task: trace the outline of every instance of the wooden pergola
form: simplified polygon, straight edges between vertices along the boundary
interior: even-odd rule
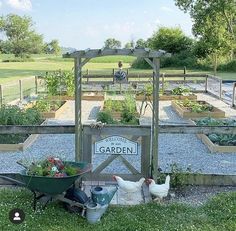
[[[151,153],[153,172],[153,177],[157,178],[158,158],[158,137],[159,115],[159,89],[160,67],[160,58],[169,56],[171,55],[162,50],[152,50],[145,48],[141,49],[92,49],[82,50],[76,51],[65,56],[74,59],[75,88],[75,143],[76,159],[77,161],[81,160],[82,148],[82,134],[81,111],[82,79],[82,68],[90,59],[103,56],[118,55],[122,55],[133,56],[137,57],[144,58],[149,65],[153,68],[153,105],[152,132],[152,141],[151,145],[152,149]]]

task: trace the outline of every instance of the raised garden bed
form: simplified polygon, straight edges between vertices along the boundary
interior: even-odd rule
[[[197,136],[207,147],[212,153],[235,153],[236,155],[236,135],[230,135],[224,134],[220,135],[214,134],[207,135],[203,134],[197,134]],[[236,122],[235,120],[231,120],[230,124],[227,119],[222,120],[218,120],[210,118],[203,118],[203,119],[196,121],[190,120],[191,123],[195,125],[203,125],[207,126],[214,125],[230,125],[234,124],[234,126],[236,126]],[[227,145],[231,143],[233,145]],[[230,139],[232,142],[230,143]]]
[[[82,95],[82,100],[97,101],[103,101],[105,97],[105,93],[99,92],[83,92]]]
[[[13,144],[0,144],[0,151],[23,151],[32,145],[38,137],[40,135],[38,134],[32,134],[30,135],[26,138],[24,142]],[[45,121],[40,124],[43,125],[47,123],[46,120]]]
[[[187,96],[181,95],[173,95],[170,93],[171,94],[167,94],[159,95],[159,100],[167,101],[174,100],[182,100],[186,99],[193,100],[197,100],[197,95],[193,94]],[[136,100],[141,101],[145,99],[145,95],[143,94],[139,94],[137,95],[136,96]],[[151,95],[152,96],[148,96],[147,95],[148,99],[153,100],[153,96]]]
[[[33,108],[25,109],[20,108],[17,106],[7,106],[3,105],[0,109],[0,125],[40,125],[43,121],[41,117],[40,113],[37,109]],[[29,146],[34,142],[37,137],[37,135],[24,134],[4,134],[0,135],[0,151],[12,151],[23,150]]]
[[[139,114],[137,111],[136,103],[134,97],[132,96],[127,96],[123,99],[125,100],[120,100],[108,99],[104,101],[104,103],[103,107],[98,115],[98,121],[109,124],[119,123],[124,124],[131,124],[135,125],[139,124],[138,117],[139,119]]]
[[[49,101],[52,102],[52,108],[51,106],[50,111],[41,112],[41,114],[44,119],[49,118],[57,118],[59,116],[66,110],[67,106],[67,101]],[[53,103],[57,102],[57,104],[56,105]]]
[[[62,101],[71,100],[75,100],[75,97],[74,96],[62,95],[55,95],[51,96],[48,96],[47,99],[50,100],[59,101],[57,100]]]
[[[205,101],[194,101],[185,100],[181,101],[171,101],[171,104],[174,110],[183,118],[189,119],[190,118],[201,118],[205,117],[220,118],[224,118],[225,116],[225,112],[213,106]]]

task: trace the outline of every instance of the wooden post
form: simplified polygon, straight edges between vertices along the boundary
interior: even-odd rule
[[[232,107],[235,107],[236,105],[235,104],[236,90],[236,83],[234,83],[233,87],[232,100]]]
[[[88,78],[89,73],[89,69],[87,69],[87,84],[89,81],[89,76]]]
[[[165,73],[162,73],[162,93],[164,94],[165,89],[164,88],[164,79]]]
[[[113,68],[112,74],[114,77],[115,71],[115,69]]]
[[[82,73],[81,58],[75,58],[74,61],[75,70],[74,68],[75,84],[75,161],[79,161],[81,160],[82,150],[82,133],[81,114],[81,87]]]
[[[3,104],[3,87],[4,86],[0,85],[0,106],[4,105]]]
[[[222,79],[220,79],[220,84],[219,89],[220,93],[219,94],[219,98],[222,99]]]
[[[206,94],[208,91],[207,87],[208,89],[208,75],[206,75],[205,82],[205,90]]]
[[[38,94],[38,78],[39,77],[35,76],[35,94]]]
[[[153,109],[152,128],[152,171],[153,169],[152,175],[153,179],[157,180],[158,170],[158,139],[159,115],[159,84],[160,72],[159,74],[160,68],[160,60],[157,58],[153,58],[153,67],[154,71],[153,78]]]
[[[22,80],[19,80],[19,85],[20,97],[20,101],[24,100],[23,99],[23,91]]]

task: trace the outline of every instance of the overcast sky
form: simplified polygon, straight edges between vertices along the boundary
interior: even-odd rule
[[[66,0],[0,0],[0,14],[5,15],[11,13],[22,15],[30,15],[35,23],[36,32],[43,34],[45,41],[49,41],[53,39],[58,39],[61,45],[67,47],[73,47],[78,49],[95,48],[101,48],[104,44],[106,38],[113,37],[119,40],[124,44],[132,39],[136,40],[140,38],[146,39],[152,35],[153,31],[157,30],[159,26],[181,27],[185,34],[191,36],[191,20],[188,14],[185,14],[176,7],[173,0]]]

